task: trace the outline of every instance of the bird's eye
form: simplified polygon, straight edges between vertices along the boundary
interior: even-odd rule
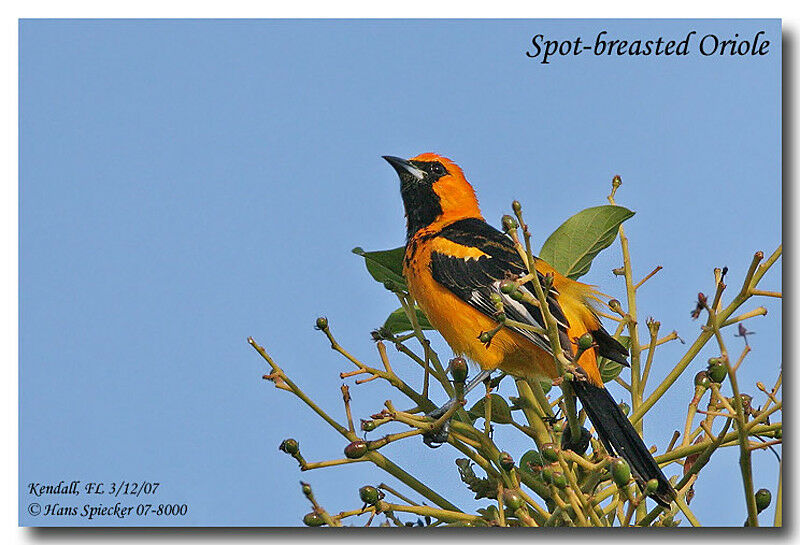
[[[436,162],[431,164],[430,170],[432,174],[438,175],[440,176],[446,174],[446,170],[442,164],[438,162]]]

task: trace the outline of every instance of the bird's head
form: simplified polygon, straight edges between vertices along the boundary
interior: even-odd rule
[[[435,223],[444,225],[465,218],[481,218],[478,202],[472,187],[466,179],[461,168],[449,159],[433,153],[424,153],[408,160],[390,156],[383,157],[397,171],[401,184],[401,192],[407,219],[407,232],[409,239],[418,231]]]

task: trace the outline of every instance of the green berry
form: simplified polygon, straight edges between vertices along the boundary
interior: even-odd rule
[[[320,330],[324,330],[328,328],[328,319],[325,317],[319,317],[316,319],[316,323],[315,325],[316,329]]]
[[[695,375],[694,382],[695,386],[700,387],[708,388],[711,381],[706,371],[700,371]]]
[[[516,220],[512,216],[508,215],[504,215],[502,218],[502,225],[504,230],[507,231],[518,228],[518,224]]]
[[[727,366],[721,363],[717,363],[710,366],[707,373],[711,381],[718,383],[723,382],[728,373]]]
[[[312,527],[317,527],[321,526],[325,524],[324,520],[320,514],[312,512],[305,515],[303,519],[303,523],[307,526]]]
[[[653,494],[657,491],[659,483],[657,479],[653,478],[648,481],[645,486],[644,493],[645,495],[649,496]]]
[[[562,489],[566,489],[568,482],[566,476],[562,472],[558,471],[554,471],[552,475],[552,484],[556,486],[557,488]]]
[[[311,496],[312,492],[311,486],[307,483],[301,482],[301,489],[304,495],[307,496]]]
[[[501,452],[499,455],[499,463],[500,467],[506,471],[509,471],[514,468],[514,460],[512,456],[507,452]]]
[[[521,204],[519,201],[515,200],[512,203],[512,208],[515,213],[518,214],[520,213],[522,209]]]
[[[500,291],[505,294],[510,294],[516,290],[517,286],[515,282],[510,280],[502,280],[499,285]]]
[[[366,442],[362,440],[357,440],[347,445],[344,450],[344,453],[347,458],[354,459],[361,458],[366,454],[368,450],[368,446]]]
[[[374,421],[370,420],[362,420],[361,423],[361,429],[366,432],[372,431],[376,429],[377,425]]]
[[[468,367],[467,363],[465,359],[460,357],[456,357],[450,361],[450,370],[451,376],[453,381],[459,383],[465,383],[468,373]]]
[[[593,344],[594,340],[591,334],[587,333],[579,337],[577,344],[578,344],[578,348],[582,350],[586,350],[590,348]]]
[[[299,451],[299,443],[295,439],[289,438],[283,441],[279,446],[279,450],[291,455],[296,455]]]
[[[631,477],[631,471],[627,462],[620,458],[612,460],[611,467],[610,466],[612,477],[617,486],[621,488],[627,485]]]
[[[359,496],[361,500],[366,504],[371,505],[375,504],[381,499],[382,495],[378,489],[372,486],[367,485],[359,489]]]
[[[758,490],[755,494],[756,507],[759,513],[765,509],[770,505],[771,501],[771,492],[767,489],[763,488]]]
[[[503,498],[504,502],[507,507],[513,511],[519,509],[524,506],[524,501],[517,491],[512,489],[508,489],[504,491]]]
[[[558,461],[558,457],[555,445],[551,443],[546,444],[542,445],[541,450],[542,457],[548,462],[554,462]]]
[[[630,411],[630,406],[626,403],[621,401],[618,405],[620,409],[626,417],[628,415]]]

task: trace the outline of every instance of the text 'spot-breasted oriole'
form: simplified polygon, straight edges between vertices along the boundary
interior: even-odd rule
[[[484,221],[473,189],[458,166],[448,159],[432,153],[425,153],[409,160],[388,156],[384,157],[398,172],[407,221],[407,239],[403,270],[410,292],[429,320],[456,353],[476,362],[484,370],[500,369],[515,376],[556,378],[558,374],[548,338],[532,331],[511,326],[499,329],[488,346],[479,340],[479,333],[495,329],[493,293],[502,297],[507,318],[544,329],[544,321],[538,308],[524,301],[515,301],[500,291],[500,281],[511,277],[518,278],[528,273],[511,239]],[[549,310],[559,323],[562,348],[573,356],[571,339],[590,333],[597,347],[585,351],[576,364],[583,375],[570,383],[607,450],[625,459],[640,486],[654,478],[660,483],[652,497],[666,507],[674,498],[674,491],[636,431],[603,385],[597,365],[598,355],[627,365],[628,350],[605,331],[592,307],[598,295],[593,287],[564,277],[544,261],[537,259],[534,266],[540,275],[552,273],[554,278],[548,297]],[[518,289],[527,290],[535,300],[533,287],[527,284]]]

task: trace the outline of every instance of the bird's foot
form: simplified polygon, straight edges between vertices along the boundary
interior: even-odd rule
[[[447,442],[449,434],[449,418],[435,429],[429,431],[422,435],[424,444],[431,448],[437,448]],[[451,409],[456,400],[451,400],[442,406],[426,414],[426,416],[431,418],[435,421],[439,420]]]

